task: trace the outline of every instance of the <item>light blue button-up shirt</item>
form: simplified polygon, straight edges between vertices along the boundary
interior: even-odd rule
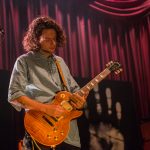
[[[45,103],[51,102],[57,92],[62,90],[63,89],[62,85],[57,68],[56,63],[55,65],[54,58],[56,59],[57,59],[59,63],[66,81],[68,90],[72,93],[78,90],[79,88],[78,84],[76,82],[71,75],[69,70],[63,59],[61,57],[54,55],[54,57],[55,58],[51,57],[47,58],[39,52],[34,52],[32,51],[22,55],[16,60],[12,73],[9,86],[8,99],[9,102],[21,96],[25,95],[31,98],[40,102]],[[68,135],[65,141],[67,143],[75,146],[80,147],[80,141],[78,129],[76,120],[72,120],[70,123],[70,130]],[[12,104],[19,112],[21,110],[21,106]]]

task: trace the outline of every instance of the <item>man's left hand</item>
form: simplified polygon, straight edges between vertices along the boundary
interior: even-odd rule
[[[82,97],[82,96],[79,95],[75,93],[73,93],[70,98],[71,102],[70,100],[71,106],[72,104],[75,108],[79,109],[82,109],[86,101],[87,95]]]

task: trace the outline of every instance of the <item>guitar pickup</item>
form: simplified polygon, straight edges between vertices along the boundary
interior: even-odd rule
[[[50,125],[53,126],[55,125],[51,122],[49,121],[51,120],[47,120],[49,119],[44,116],[41,117]]]
[[[72,110],[73,110],[73,108],[68,101],[62,101],[61,104],[61,106],[69,112]]]

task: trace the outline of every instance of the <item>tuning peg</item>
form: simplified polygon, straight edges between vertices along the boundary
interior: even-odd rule
[[[115,70],[115,74],[118,74],[117,70],[116,72]]]
[[[110,61],[111,64],[113,64],[113,61]]]
[[[115,74],[119,74],[120,72],[121,71],[117,70],[116,69]]]
[[[124,71],[122,70],[124,69],[120,68],[120,72]]]
[[[108,62],[108,63],[109,67],[112,63],[112,61]]]
[[[116,70],[115,73],[116,74],[118,74],[124,70],[122,69],[118,69],[120,70]]]
[[[112,63],[112,61],[111,61],[107,63],[106,66],[107,67],[109,67]]]
[[[108,66],[109,66],[113,63],[111,62],[112,61],[108,62]]]

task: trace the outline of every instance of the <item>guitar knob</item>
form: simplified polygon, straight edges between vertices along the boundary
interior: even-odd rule
[[[55,136],[54,139],[56,142],[58,140],[58,136]]]
[[[50,134],[49,134],[47,134],[47,138],[49,138],[50,140],[51,136]]]
[[[61,131],[60,134],[63,135],[64,135],[64,131]]]
[[[57,129],[55,128],[52,130],[55,132],[57,132]]]

